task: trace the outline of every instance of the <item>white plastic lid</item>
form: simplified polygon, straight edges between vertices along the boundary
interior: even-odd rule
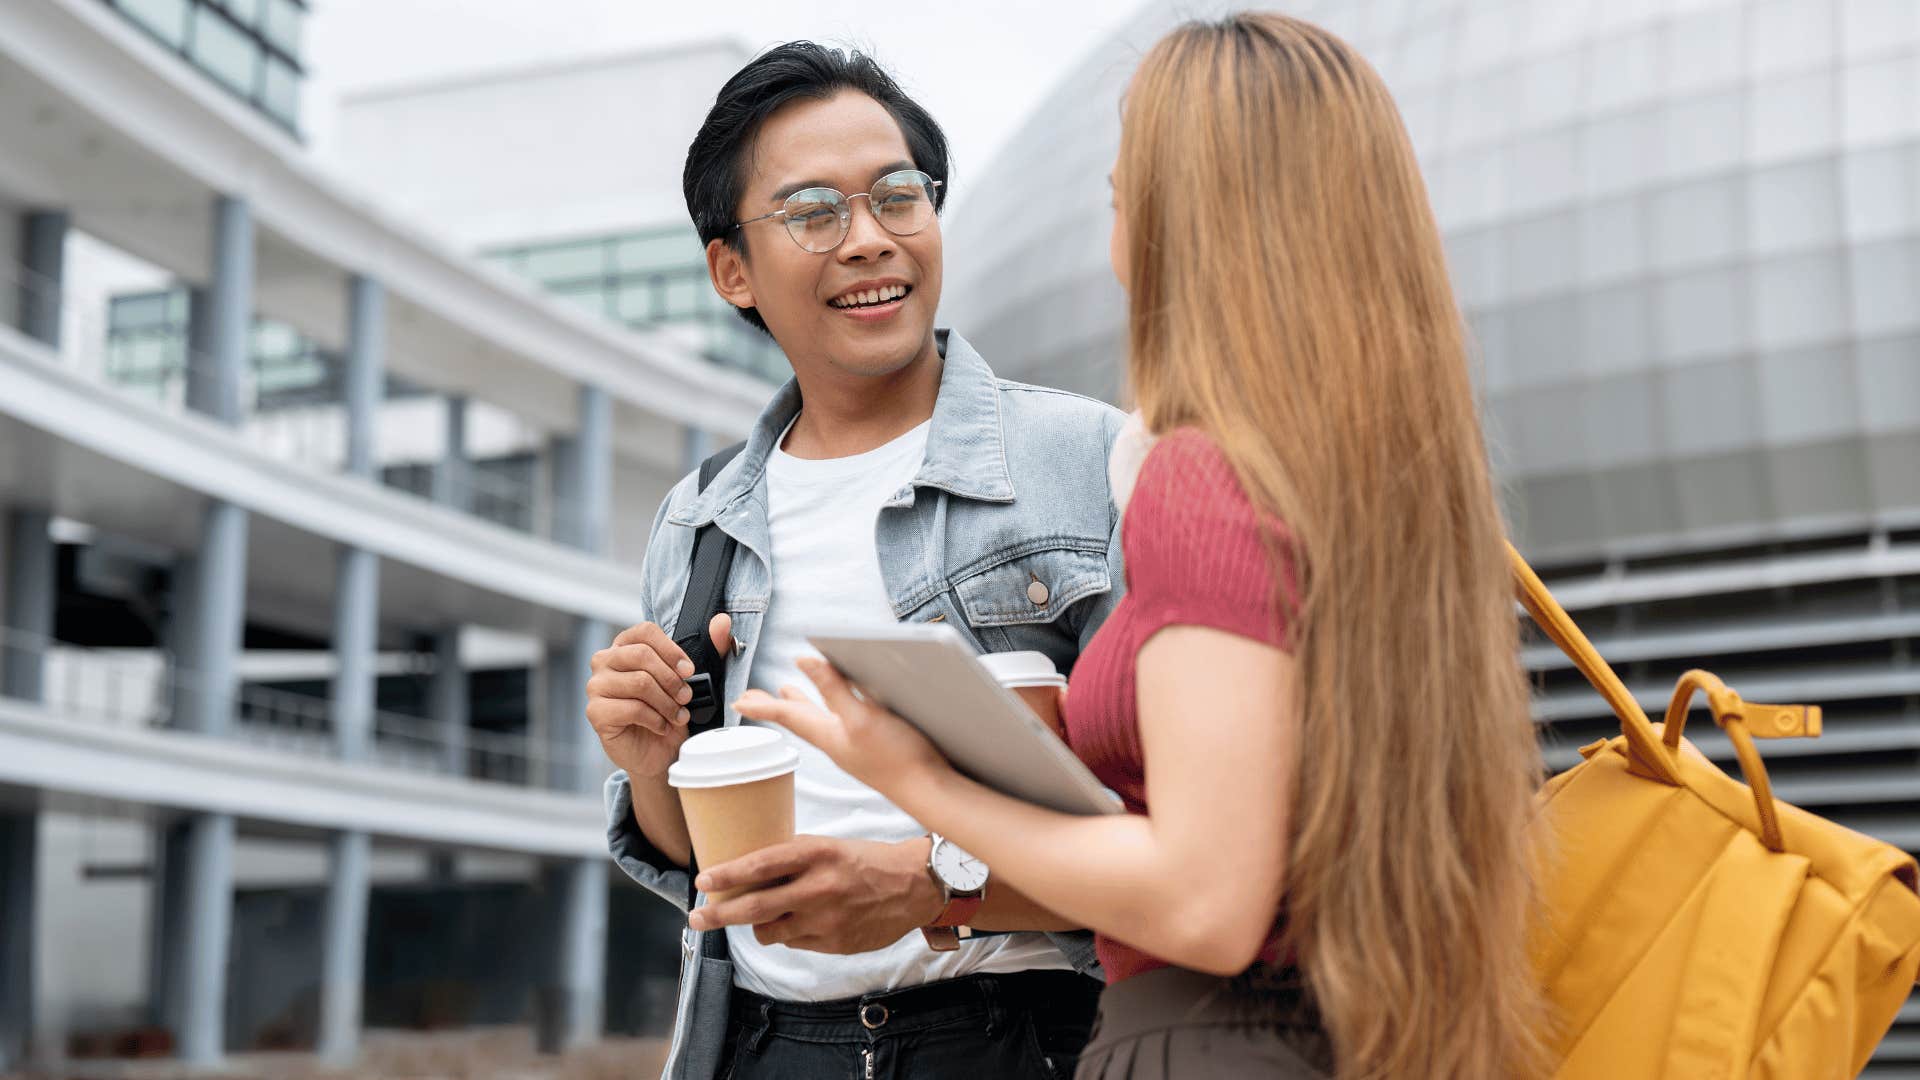
[[[669,785],[678,788],[707,788],[728,786],[770,779],[794,771],[800,756],[780,732],[770,728],[743,725],[715,729],[691,737],[682,746],[678,760],[668,770]]]
[[[981,655],[979,659],[1002,686],[1010,688],[1019,688],[1043,686],[1066,686],[1067,682],[1046,654],[1035,651],[1022,651]]]

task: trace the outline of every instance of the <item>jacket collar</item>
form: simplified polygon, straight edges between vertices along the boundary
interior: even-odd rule
[[[943,362],[940,387],[929,432],[926,458],[911,485],[939,488],[957,496],[987,502],[1010,503],[1016,498],[1006,458],[999,406],[999,383],[986,362],[960,334],[937,329],[936,340]],[[708,524],[758,486],[777,442],[801,410],[801,396],[797,380],[790,380],[777,391],[756,422],[743,451],[717,475],[707,489],[669,518],[675,524],[698,527]]]

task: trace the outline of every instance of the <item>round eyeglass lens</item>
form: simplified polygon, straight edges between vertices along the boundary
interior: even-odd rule
[[[892,233],[903,236],[918,233],[929,224],[933,216],[933,206],[929,187],[930,179],[923,173],[916,171],[900,171],[882,178],[871,191],[871,207],[878,221]]]
[[[851,214],[848,202],[839,191],[829,188],[809,188],[795,193],[786,200],[784,221],[789,233],[798,245],[809,252],[823,253],[837,246],[846,233]]]

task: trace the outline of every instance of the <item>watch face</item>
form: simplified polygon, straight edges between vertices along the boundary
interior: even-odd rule
[[[943,840],[933,852],[932,861],[934,869],[952,892],[964,894],[977,893],[985,887],[989,874],[987,865],[951,842]]]

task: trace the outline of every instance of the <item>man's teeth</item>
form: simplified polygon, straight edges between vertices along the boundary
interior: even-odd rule
[[[903,297],[908,291],[907,286],[893,285],[875,289],[859,291],[842,296],[830,301],[830,305],[841,308],[870,305],[886,302]]]

